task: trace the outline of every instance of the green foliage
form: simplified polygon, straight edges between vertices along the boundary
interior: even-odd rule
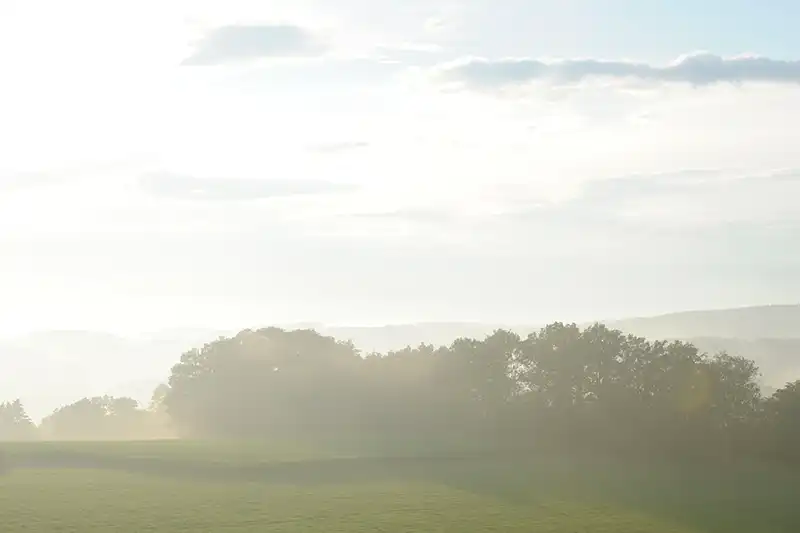
[[[0,441],[22,441],[35,439],[37,435],[37,428],[31,420],[19,399],[9,402],[0,403]]]
[[[173,367],[169,381],[170,389],[162,399],[176,426],[187,432],[209,436],[244,437],[353,423],[347,417],[357,411],[354,403],[362,399],[357,393],[359,362],[363,363],[353,345],[321,336],[312,331],[284,331],[273,327],[256,331],[245,330],[233,338],[224,338],[183,354],[179,363]]]
[[[776,451],[798,446],[797,419],[791,416],[791,394],[783,390],[768,402],[760,397],[758,368],[752,361],[722,353],[710,357],[686,342],[650,341],[596,324],[582,330],[574,324],[554,323],[524,338],[501,329],[482,340],[460,338],[446,348],[423,344],[391,353],[361,356],[351,343],[337,341],[311,330],[287,331],[276,328],[244,331],[232,338],[223,338],[184,354],[172,370],[168,386],[159,388],[158,402],[185,436],[249,438],[306,436],[320,439],[343,434],[372,439],[376,434],[388,442],[415,434],[436,442],[479,441],[485,446],[525,449],[540,447],[601,448],[629,453],[708,454]],[[766,443],[763,433],[768,429],[776,435]]]
[[[40,426],[41,438],[55,440],[122,440],[150,435],[157,430],[157,413],[140,409],[137,401],[126,397],[102,396],[82,399],[58,409],[43,420]]]
[[[800,461],[800,380],[788,384],[783,388],[774,393],[765,403],[763,410],[762,434],[767,443],[767,451],[788,459]]]
[[[165,383],[156,389],[146,411],[129,398],[89,397],[59,409],[43,421],[39,432],[43,438],[62,440],[121,439],[164,436],[167,422],[184,437],[244,439],[360,440],[385,450],[393,448],[393,443],[414,440],[448,446],[467,444],[484,450],[587,449],[656,455],[775,455],[791,460],[800,459],[800,422],[796,382],[765,399],[760,396],[758,368],[751,360],[723,353],[707,355],[685,341],[650,341],[597,324],[582,329],[574,324],[554,323],[525,337],[501,329],[481,340],[462,338],[442,347],[425,344],[383,354],[362,355],[353,345],[309,330],[287,331],[277,328],[243,331],[231,338],[224,337],[183,354]],[[0,407],[0,439],[30,438],[32,426],[18,401]]]

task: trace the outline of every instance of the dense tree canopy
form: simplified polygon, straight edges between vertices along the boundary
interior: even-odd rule
[[[390,353],[360,355],[353,345],[308,330],[286,331],[276,328],[244,331],[232,338],[223,338],[184,354],[159,394],[164,407],[184,435],[214,437],[320,436],[332,433],[378,435],[394,438],[440,438],[492,440],[523,447],[536,445],[603,446],[615,449],[690,453],[746,450],[759,453],[788,449],[800,443],[797,414],[800,403],[798,385],[790,385],[765,401],[757,385],[758,369],[752,361],[722,353],[712,356],[698,352],[693,345],[681,342],[650,341],[597,325],[583,329],[556,322],[523,338],[502,329],[482,340],[458,339],[446,348],[423,344]]]
[[[501,329],[481,340],[462,338],[442,347],[425,344],[383,354],[362,354],[351,344],[307,330],[287,331],[277,328],[243,331],[231,338],[223,337],[182,355],[165,383],[155,390],[149,407],[143,410],[132,398],[93,397],[60,408],[42,421],[37,436],[52,439],[118,439],[163,436],[166,422],[182,436],[200,438],[321,438],[345,436],[352,440],[382,439],[386,441],[431,440],[528,449],[539,446],[582,447],[630,452],[695,454],[752,453],[800,460],[800,381],[792,383],[764,399],[758,386],[759,370],[751,360],[723,353],[707,355],[686,342],[650,341],[597,324],[583,329],[573,324],[554,323],[525,337]],[[0,441],[34,438],[38,432],[19,401],[0,404]]]

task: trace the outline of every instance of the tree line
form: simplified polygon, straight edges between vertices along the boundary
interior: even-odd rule
[[[151,405],[141,409],[133,400],[106,397],[85,399],[55,411],[37,427],[28,419],[19,401],[0,405],[0,438],[133,438],[144,429],[166,428],[186,438],[300,438],[317,439],[346,436],[366,440],[470,443],[476,446],[530,449],[549,446],[660,454],[758,454],[800,460],[800,380],[764,397],[758,385],[759,370],[752,360],[724,353],[708,355],[691,344],[677,341],[651,341],[597,324],[583,329],[573,324],[554,323],[525,337],[501,329],[481,340],[462,338],[445,347],[425,344],[383,354],[363,354],[350,342],[337,340],[310,330],[288,331],[276,328],[243,331],[232,337],[223,337],[183,354],[172,369],[168,381],[154,392]]]
[[[141,407],[137,401],[128,397],[99,396],[85,398],[58,408],[37,425],[28,415],[20,400],[0,403],[0,441],[61,440],[135,440],[145,438],[167,438],[173,435],[166,414],[149,406]]]

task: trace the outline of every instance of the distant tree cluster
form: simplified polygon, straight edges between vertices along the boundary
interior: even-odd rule
[[[14,400],[16,401],[0,403],[0,441],[23,441],[30,440],[36,437],[37,428],[27,414],[20,400]]]
[[[36,436],[53,439],[122,439],[164,432],[167,420],[180,436],[196,438],[318,438],[347,435],[354,439],[432,440],[529,449],[548,446],[613,450],[628,453],[687,454],[762,454],[800,461],[800,380],[764,398],[757,384],[759,370],[751,360],[722,353],[708,356],[685,342],[650,341],[599,325],[582,329],[573,324],[554,323],[525,337],[500,329],[482,340],[462,338],[442,348],[425,344],[383,354],[361,354],[354,345],[307,330],[286,331],[278,328],[243,331],[231,338],[224,337],[183,354],[170,373],[169,381],[154,392],[152,404],[144,410],[129,398],[87,398],[56,410],[36,428],[18,401],[0,405],[0,440],[23,440]]]
[[[138,401],[125,397],[102,396],[82,399],[76,402],[58,409],[42,420],[39,429],[41,438],[57,440],[128,440],[150,435],[155,427],[155,412],[139,408]]]
[[[125,397],[102,396],[82,399],[57,409],[51,414],[43,419],[38,426],[29,418],[20,400],[0,404],[0,441],[25,441],[42,439],[51,440],[122,440],[161,437],[170,434],[166,414],[153,407],[146,409],[140,408],[136,400]]]

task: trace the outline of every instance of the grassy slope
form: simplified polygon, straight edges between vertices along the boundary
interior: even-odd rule
[[[219,531],[386,531],[506,531],[650,533],[671,532],[717,533],[796,531],[800,516],[795,499],[800,490],[798,473],[764,465],[674,465],[567,457],[452,459],[338,459],[308,450],[245,444],[152,442],[148,443],[81,444],[43,443],[26,447],[4,446],[12,461],[25,459],[30,465],[49,468],[19,468],[0,478],[0,522],[3,532],[114,531],[158,532]],[[68,464],[71,456],[95,461]]]

